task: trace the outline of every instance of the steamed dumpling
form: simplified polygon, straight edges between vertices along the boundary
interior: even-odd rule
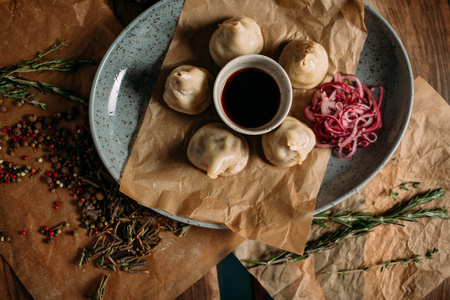
[[[198,168],[206,172],[208,176],[214,179],[220,176],[227,176],[235,174],[239,172],[246,166],[249,156],[249,150],[248,143],[242,135],[229,131],[225,124],[219,123],[210,123],[200,128],[192,137],[189,142],[187,149],[187,156],[191,163]]]
[[[280,127],[274,131],[273,131],[262,136],[262,144],[264,153],[268,161],[277,166],[282,167],[290,167],[298,164],[300,165],[306,158],[308,154],[313,148],[315,145],[316,141],[314,133],[307,125],[292,117],[287,117]]]
[[[212,101],[212,95],[213,77],[206,69],[188,65],[183,65],[174,69],[167,78],[165,85],[165,91],[162,97],[169,107],[179,112],[192,115],[200,114],[202,112],[209,106]]]
[[[326,75],[328,68],[328,56],[326,51],[323,46],[315,42],[309,41],[293,40],[286,45],[281,54],[279,60],[280,65],[284,68],[289,77],[294,88],[303,89],[310,89],[315,87],[320,84]]]
[[[209,49],[211,56],[216,64],[222,67],[231,60],[239,56],[247,54],[257,54],[261,52],[263,47],[264,42],[260,27],[254,20],[245,16],[227,19],[224,23],[220,24],[218,29],[212,35],[209,45]]]

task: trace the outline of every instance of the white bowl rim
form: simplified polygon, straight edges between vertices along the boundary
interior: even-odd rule
[[[289,114],[292,103],[293,92],[291,83],[289,78],[283,67],[275,60],[267,56],[260,54],[248,54],[236,57],[225,65],[220,71],[216,77],[213,90],[213,100],[215,108],[219,116],[228,127],[237,132],[247,135],[261,135],[272,131],[282,123]],[[234,123],[226,115],[223,110],[221,103],[221,96],[225,82],[234,72],[248,68],[254,68],[259,69],[269,74],[277,83],[280,89],[281,97],[282,97],[280,107],[275,117],[268,123],[262,126],[254,128],[247,128]],[[267,69],[272,67],[275,68],[276,74],[275,74]],[[260,64],[268,66],[267,68],[262,68]],[[258,63],[258,65],[253,65],[254,63]]]

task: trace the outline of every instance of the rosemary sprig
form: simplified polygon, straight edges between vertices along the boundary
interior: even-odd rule
[[[387,261],[383,263],[371,266],[358,269],[350,269],[335,271],[331,271],[320,273],[323,274],[342,274],[344,279],[346,275],[353,273],[364,272],[370,271],[369,270],[377,268],[381,268],[379,272],[383,272],[384,269],[388,269],[391,265],[402,264],[407,265],[413,262],[420,263],[422,259],[434,259],[434,255],[438,253],[439,250],[435,247],[432,251],[428,252],[424,255],[415,255],[414,257],[396,260]]]
[[[12,76],[6,76],[8,75],[2,76],[0,74],[0,79],[2,77],[7,80],[15,84],[23,89],[27,87],[32,87],[45,94],[50,94],[55,93],[70,100],[85,106],[88,104],[85,100],[81,98],[76,96],[69,90],[60,88],[48,83],[36,81],[33,81]]]
[[[58,50],[62,47],[67,47],[69,46],[63,38],[61,42],[62,43],[52,45],[46,52],[38,54],[33,60],[25,62],[28,64],[31,64],[43,58],[49,54]]]
[[[330,210],[323,211],[313,216],[313,223],[320,226],[324,228],[329,228],[325,223],[331,221],[350,227],[355,223],[359,221],[366,220],[374,216],[369,212],[361,212],[355,213],[349,212],[351,213],[344,214],[349,208],[344,208],[335,213]]]
[[[108,280],[110,276],[110,274],[108,274],[104,276],[97,290],[90,298],[92,300],[102,300],[104,295],[105,295],[106,289],[106,285]]]
[[[29,64],[25,64],[18,67],[9,71],[5,76],[10,76],[16,73],[21,73],[42,72],[52,71],[59,72],[72,72],[77,70],[79,66],[87,64],[94,64],[93,60],[87,59],[83,59],[79,60],[71,59],[57,58],[59,59],[49,60],[42,62]]]
[[[324,223],[330,220],[349,227],[360,226],[370,226],[378,223],[385,224],[393,224],[403,226],[399,221],[406,221],[413,222],[417,219],[426,217],[443,218],[448,218],[448,211],[440,209],[421,209],[414,211],[408,211],[415,207],[425,204],[439,198],[442,198],[446,192],[440,189],[432,192],[430,191],[414,197],[407,202],[398,204],[390,210],[383,214],[375,217],[371,212],[346,213],[347,207],[335,213],[330,210],[324,211],[318,214],[313,217],[313,223],[325,228],[329,227]]]
[[[330,233],[326,233],[315,240],[306,244],[304,254],[300,255],[287,251],[279,251],[274,254],[266,261],[243,260],[246,262],[255,265],[264,265],[264,266],[281,263],[287,261],[298,262],[306,259],[313,253],[334,248],[341,240],[368,234],[376,227],[380,225],[392,225],[390,224],[405,226],[398,221],[403,221],[414,222],[418,219],[423,218],[434,218],[449,219],[450,217],[447,209],[425,209],[411,210],[416,207],[444,197],[446,192],[440,188],[433,191],[429,190],[425,193],[419,194],[404,203],[399,203],[391,209],[382,214],[375,216],[371,213],[360,213],[343,215],[341,211],[334,215],[330,213],[322,213],[319,220],[325,226],[324,221],[331,220],[346,226]]]
[[[341,240],[349,238],[361,236],[369,233],[371,230],[367,228],[357,228],[345,227],[347,228],[340,229],[330,233],[326,233],[317,239],[311,242],[306,244],[303,256],[288,251],[282,250],[278,251],[271,256],[267,261],[244,260],[244,262],[255,265],[263,265],[265,266],[282,263],[287,261],[294,262],[298,262],[306,259],[312,254],[316,252],[333,249]]]
[[[72,91],[57,87],[49,83],[24,79],[12,75],[34,72],[44,72],[48,71],[65,72],[71,72],[76,71],[79,66],[89,64],[95,64],[94,60],[86,59],[79,60],[62,58],[44,61],[40,61],[49,54],[56,51],[62,47],[68,47],[68,45],[64,40],[59,44],[55,44],[47,51],[38,55],[33,60],[27,61],[24,64],[0,68],[0,97],[14,100],[21,104],[29,104],[37,106],[44,110],[47,108],[46,104],[36,100],[36,96],[32,91],[33,88],[44,94],[52,94],[54,93],[80,104],[86,106],[87,102],[83,99],[77,96]]]

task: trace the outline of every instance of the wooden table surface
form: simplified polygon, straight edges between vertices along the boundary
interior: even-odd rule
[[[450,78],[449,27],[450,13],[449,2],[445,0],[366,0],[366,2],[379,12],[391,25],[398,34],[406,49],[412,66],[414,77],[420,76],[433,86],[449,104],[450,94]],[[33,299],[20,281],[0,255],[0,299]],[[126,25],[156,1],[137,0],[133,2],[125,0],[110,0],[109,3],[122,24]],[[206,280],[203,278],[177,299],[204,299],[208,294]],[[428,300],[437,299],[450,299],[450,279],[447,279],[437,288],[424,298]],[[253,299],[269,299],[268,295],[255,279],[253,282]]]

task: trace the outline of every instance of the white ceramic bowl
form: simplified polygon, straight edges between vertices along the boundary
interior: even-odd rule
[[[274,60],[266,56],[257,54],[250,54],[237,57],[226,64],[221,70],[217,76],[215,81],[213,93],[213,99],[215,107],[220,117],[227,126],[240,133],[248,135],[259,135],[267,133],[278,127],[284,120],[288,114],[292,103],[292,87],[288,76],[283,68]],[[222,94],[227,81],[235,72],[248,68],[253,68],[258,69],[268,74],[274,79],[278,86],[280,93],[280,104],[278,110],[273,118],[267,123],[258,127],[245,127],[234,122],[230,119],[224,111],[222,103]]]

